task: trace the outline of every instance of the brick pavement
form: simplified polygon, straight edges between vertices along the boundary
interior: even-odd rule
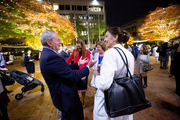
[[[176,107],[175,88],[175,79],[173,78],[169,78],[168,69],[160,69],[159,67],[159,63],[155,63],[153,57],[151,57],[151,62],[154,68],[154,70],[153,70],[148,73],[148,86],[145,90],[146,95],[147,99],[151,101],[152,105],[152,107],[134,114],[134,120],[180,120],[180,116],[177,112],[175,108]],[[10,90],[14,90],[10,95],[9,93],[9,97],[11,101],[8,106],[8,112],[10,119],[11,120],[36,120],[34,119],[41,120],[55,120],[57,119],[56,115],[57,109],[53,106],[47,86],[40,73],[39,65],[39,61],[36,61],[36,75],[35,73],[36,78],[43,82],[45,86],[45,90],[43,94],[40,91],[40,86],[34,89],[27,92],[21,100],[17,101],[14,97],[16,94],[21,92],[21,87],[24,87],[16,82],[13,86],[6,87]],[[92,120],[93,110],[93,105],[94,99],[93,95],[95,94],[94,88],[88,86],[88,89],[86,99],[85,98],[86,103],[86,107],[84,108],[85,120]],[[25,68],[20,65],[21,60],[15,60],[14,65],[10,65],[6,67],[9,69],[14,69],[26,72]],[[92,70],[89,76],[89,80],[91,79],[92,75]]]

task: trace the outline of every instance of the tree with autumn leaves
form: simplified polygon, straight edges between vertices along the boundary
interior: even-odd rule
[[[45,2],[39,2],[35,0],[2,0],[2,2],[0,2],[0,15],[1,13],[0,20],[0,40],[4,40],[10,38],[25,38],[25,39],[24,43],[30,47],[34,49],[40,49],[41,47],[40,38],[40,34],[45,30],[52,30],[56,31],[64,45],[71,44],[73,39],[73,37],[77,37],[73,24],[66,18],[59,15],[57,12],[53,11],[53,9],[51,5]]]
[[[166,42],[175,37],[180,36],[180,5],[172,5],[165,8],[159,7],[153,11],[148,14],[144,20],[144,22],[138,30],[141,37],[141,38],[146,40],[147,39],[150,41],[148,42],[155,41],[162,41]]]

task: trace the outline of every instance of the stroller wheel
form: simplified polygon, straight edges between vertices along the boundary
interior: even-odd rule
[[[42,85],[41,88],[41,92],[44,92],[44,85]]]
[[[15,100],[19,100],[23,98],[23,97],[22,93],[18,93],[19,94],[16,94],[15,98],[17,99]]]
[[[26,92],[25,87],[22,87],[21,91],[24,92]]]

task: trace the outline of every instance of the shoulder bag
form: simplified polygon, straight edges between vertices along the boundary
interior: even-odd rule
[[[125,54],[122,49],[121,49],[117,47],[113,47],[117,50],[121,57],[125,65],[126,65],[127,71],[126,77],[122,78],[114,79],[112,84],[110,88],[105,91],[104,90],[105,98],[105,103],[106,111],[110,118],[111,117],[117,117],[119,116],[132,114],[141,110],[151,107],[151,102],[147,100],[146,100],[144,91],[142,85],[141,80],[141,76],[138,74],[131,75],[130,71],[129,71],[127,58]],[[126,64],[124,59],[121,53],[118,51],[121,50],[125,57],[126,61]],[[129,74],[130,76],[127,75]]]
[[[153,70],[153,66],[152,65],[148,63],[149,64],[145,64],[143,67],[143,71],[147,72],[148,71]]]
[[[0,78],[2,82],[3,85],[5,86],[9,86],[14,84],[15,83],[14,78],[13,80],[10,76],[6,75],[6,72],[4,71],[0,71]]]

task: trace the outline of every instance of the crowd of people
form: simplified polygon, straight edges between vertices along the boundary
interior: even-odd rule
[[[133,114],[129,115],[118,116],[113,118],[109,117],[105,109],[105,102],[104,91],[108,89],[112,85],[113,79],[126,77],[127,73],[126,72],[127,70],[118,52],[113,48],[116,47],[121,48],[127,57],[128,68],[130,73],[132,74],[136,71],[141,77],[142,87],[145,88],[148,86],[148,77],[147,71],[143,70],[143,66],[150,63],[150,56],[153,55],[155,59],[156,63],[160,62],[160,69],[168,69],[169,57],[171,58],[170,67],[170,73],[169,77],[175,76],[176,82],[176,91],[177,105],[180,109],[180,83],[178,73],[179,75],[180,61],[180,49],[178,40],[172,42],[171,44],[167,42],[163,43],[162,42],[158,45],[151,46],[144,44],[136,45],[138,44],[128,45],[126,49],[123,45],[129,40],[130,34],[126,31],[118,27],[109,27],[105,32],[105,37],[104,41],[97,42],[93,50],[94,51],[87,50],[84,41],[80,39],[76,41],[76,46],[72,48],[71,53],[69,52],[67,47],[63,45],[63,50],[59,53],[62,43],[58,35],[55,31],[51,30],[47,30],[42,33],[40,40],[43,46],[43,50],[41,51],[40,62],[40,67],[41,73],[49,89],[50,94],[54,105],[57,109],[58,113],[58,120],[84,120],[83,107],[85,107],[85,100],[88,83],[88,76],[90,72],[90,68],[93,68],[93,76],[91,84],[95,89],[96,93],[94,96],[93,120],[133,120]],[[0,117],[4,120],[8,120],[7,107],[10,100],[7,95],[7,90],[0,78],[0,109],[2,114]],[[27,73],[33,77],[35,77],[35,59],[33,55],[31,50],[28,50],[24,56],[24,60],[27,72]],[[0,58],[0,67],[3,68],[5,64],[2,55]],[[82,93],[81,101],[78,92]]]

